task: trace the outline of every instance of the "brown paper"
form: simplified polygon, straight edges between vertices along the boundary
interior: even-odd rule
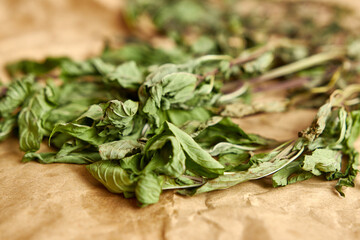
[[[272,188],[270,179],[257,180],[241,184],[226,190],[208,193],[193,197],[182,197],[169,190],[163,193],[159,203],[142,209],[138,208],[134,199],[125,199],[121,196],[110,193],[86,171],[84,166],[64,164],[43,165],[34,162],[26,163],[20,162],[22,156],[16,139],[12,138],[0,144],[0,239],[32,239],[36,240],[61,239],[163,239],[277,239],[360,239],[360,183],[358,178],[356,187],[345,189],[346,198],[340,197],[334,189],[335,182],[328,182],[318,178],[276,189]],[[58,1],[52,0],[26,1],[2,0],[0,4],[0,18],[9,17],[0,27],[0,64],[13,60],[25,57],[41,58],[48,55],[59,55],[66,54],[78,58],[82,58],[100,51],[103,38],[116,34],[117,30],[118,9],[122,5],[112,0],[104,1],[90,0],[74,1],[66,0]],[[282,140],[296,137],[297,133],[310,124],[316,112],[307,110],[298,110],[285,113],[268,114],[237,120],[238,124],[247,131]]]

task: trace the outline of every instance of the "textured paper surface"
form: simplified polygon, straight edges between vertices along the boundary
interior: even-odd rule
[[[110,193],[86,171],[84,166],[60,164],[44,165],[33,162],[24,164],[20,162],[22,156],[16,139],[12,138],[0,144],[0,239],[28,239],[32,240],[55,239],[204,239],[328,239],[360,239],[360,182],[358,178],[356,188],[345,189],[346,198],[341,198],[334,189],[335,182],[328,182],[321,179],[314,179],[280,188],[272,188],[270,179],[266,179],[244,183],[227,190],[208,193],[193,197],[182,197],[169,190],[162,195],[159,203],[142,209],[137,208],[135,200],[129,199]],[[103,38],[119,33],[118,18],[118,11],[121,6],[116,0],[99,1],[91,0],[72,1],[38,0],[34,1],[18,0],[2,0],[0,4],[0,64],[22,58],[41,58],[48,55],[69,55],[79,59],[95,54],[101,50]],[[299,110],[286,113],[268,114],[236,120],[245,130],[281,140],[295,138],[298,132],[310,124],[316,112],[307,110]]]

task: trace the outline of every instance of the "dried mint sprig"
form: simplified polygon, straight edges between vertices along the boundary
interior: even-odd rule
[[[338,180],[336,188],[342,196],[344,186],[353,186],[358,170],[358,154],[353,145],[360,132],[359,95],[360,87],[355,84],[358,76],[359,44],[354,34],[340,23],[341,17],[347,15],[348,11],[339,7],[310,2],[315,7],[303,12],[304,4],[296,2],[275,3],[262,1],[257,10],[244,13],[237,11],[236,4],[246,4],[246,1],[224,1],[220,3],[188,0],[174,1],[166,0],[150,2],[131,1],[123,16],[130,38],[126,44],[115,50],[108,46],[100,56],[79,62],[64,57],[47,59],[42,62],[26,60],[8,65],[8,72],[16,80],[1,86],[0,103],[0,140],[4,140],[14,132],[18,134],[24,162],[87,164],[88,171],[111,192],[121,193],[126,197],[136,197],[141,206],[157,203],[163,190],[176,189],[182,194],[191,195],[230,187],[239,183],[272,175],[274,188],[322,175],[328,180]],[[287,108],[300,106],[320,107],[313,124],[299,134],[299,138],[283,143],[245,132],[228,117],[240,117],[261,112],[286,111]],[[290,91],[283,102],[272,103],[251,101],[264,91]],[[258,17],[266,14],[270,6],[283,8],[283,18],[272,17],[265,22]],[[325,10],[331,15],[330,20],[320,25],[309,12]],[[153,43],[151,36],[156,35],[173,44],[172,49],[164,49]],[[47,140],[57,152],[38,152],[42,140]],[[139,19],[146,17],[154,29],[144,33]]]

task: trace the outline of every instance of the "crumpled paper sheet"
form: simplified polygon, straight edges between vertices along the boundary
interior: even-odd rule
[[[85,166],[62,164],[43,165],[33,162],[24,164],[20,162],[22,156],[16,139],[12,138],[0,144],[0,239],[12,240],[85,239],[202,239],[262,239],[360,239],[360,178],[358,178],[356,187],[345,189],[346,198],[340,197],[334,189],[335,182],[328,182],[318,178],[276,189],[271,186],[271,179],[265,179],[244,183],[226,190],[203,194],[193,197],[180,196],[171,191],[163,193],[159,203],[145,208],[137,208],[135,199],[125,199],[121,196],[110,193],[86,171]],[[68,54],[77,58],[83,58],[100,51],[103,39],[118,32],[117,26],[118,10],[121,6],[112,0],[102,1],[91,0],[75,1],[65,0],[61,1],[49,0],[30,1],[22,0],[2,0],[0,6],[0,18],[14,9],[20,9],[29,16],[9,22],[7,32],[1,31],[6,28],[5,24],[0,25],[0,63],[25,57],[41,58],[48,55]],[[284,140],[296,137],[297,132],[308,126],[315,115],[315,111],[297,110],[286,113],[266,114],[237,120],[238,124],[247,131],[260,134],[280,140]],[[62,36],[62,21],[66,23],[66,31],[70,36]],[[36,12],[28,11],[36,1]],[[41,15],[46,23],[35,19]],[[31,25],[38,30],[31,30]]]

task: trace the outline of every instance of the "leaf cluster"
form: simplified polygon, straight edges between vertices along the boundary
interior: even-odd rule
[[[41,62],[26,60],[9,64],[7,69],[13,81],[6,85],[0,85],[0,142],[14,134],[18,136],[24,162],[85,164],[88,171],[111,192],[137,198],[140,207],[158,202],[162,191],[176,188],[180,194],[191,195],[228,188],[242,182],[272,176],[274,188],[309,179],[314,176],[322,176],[328,180],[337,180],[336,189],[344,196],[343,187],[352,187],[358,171],[358,153],[353,146],[360,132],[359,85],[355,84],[358,72],[360,50],[358,41],[352,41],[354,35],[338,20],[349,12],[339,7],[313,3],[315,8],[308,12],[302,3],[273,3],[265,1],[254,11],[243,13],[236,10],[237,1],[174,1],[170,0],[151,1],[131,0],[123,16],[129,31],[129,40],[119,48],[106,47],[100,56],[78,62],[66,57],[48,58]],[[305,107],[319,108],[313,124],[298,134],[299,138],[281,143],[243,130],[228,117],[242,117],[263,112],[282,112],[292,107]],[[257,100],[268,91],[284,92],[285,99],[273,102]],[[174,44],[170,50],[156,46],[151,40],[155,34]],[[315,10],[322,12],[325,8],[332,20],[321,24],[312,17]],[[277,8],[280,17],[269,17],[269,21],[260,21],[259,16],[267,16],[269,7]],[[141,22],[146,17],[153,27],[153,32],[142,33]],[[50,152],[39,152],[40,146],[44,139],[54,149]],[[349,42],[339,42],[340,38]]]

